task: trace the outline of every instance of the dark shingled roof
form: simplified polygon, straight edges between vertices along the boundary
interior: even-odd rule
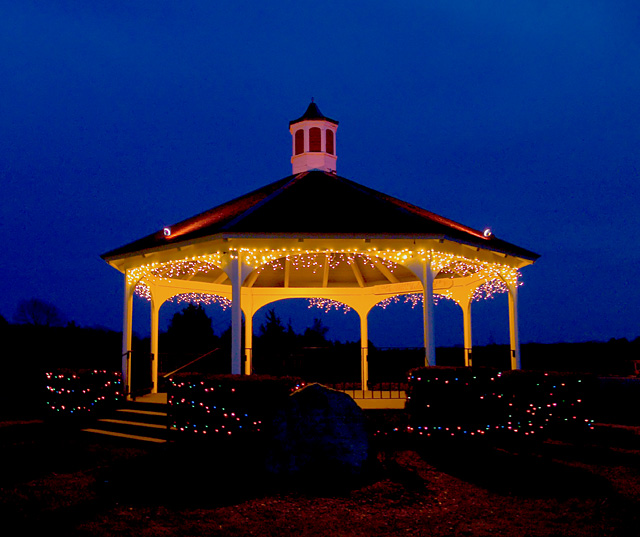
[[[327,117],[322,114],[315,102],[312,101],[303,115],[299,118],[295,120],[290,121],[289,124],[290,126],[296,123],[306,120],[323,120],[328,121],[337,125],[340,123],[336,120]]]
[[[117,257],[214,235],[239,234],[259,237],[283,234],[287,236],[330,235],[349,238],[393,235],[420,238],[443,238],[531,260],[537,259],[539,255],[492,236],[486,237],[481,232],[331,173],[320,171],[310,171],[287,177],[169,227],[172,233],[165,237],[163,230],[101,255],[105,259]]]

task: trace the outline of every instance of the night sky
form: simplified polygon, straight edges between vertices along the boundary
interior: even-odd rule
[[[588,341],[640,336],[640,210],[640,3],[608,0],[526,1],[284,2],[54,1],[0,1],[0,230],[4,239],[1,251],[0,315],[11,321],[19,300],[35,297],[51,302],[80,325],[121,329],[123,276],[98,257],[105,252],[290,174],[291,141],[287,122],[302,115],[313,96],[324,114],[340,121],[337,137],[338,174],[475,228],[491,227],[496,236],[542,255],[538,262],[523,270],[524,285],[520,290],[520,333],[522,342]],[[370,338],[378,345],[421,345],[420,310],[398,305],[371,314]],[[506,296],[474,305],[474,344],[509,340]],[[462,343],[461,313],[452,303],[436,306],[436,336],[438,345]],[[333,313],[324,317],[331,338],[359,339],[356,314]],[[136,300],[136,330],[144,335],[148,320],[148,305]],[[217,334],[227,325],[231,313],[211,310]],[[293,314],[296,331],[319,311],[296,315],[282,310],[283,319]],[[162,308],[164,325],[173,310]]]

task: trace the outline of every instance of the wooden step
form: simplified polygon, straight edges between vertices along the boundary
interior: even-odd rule
[[[83,429],[83,432],[85,432],[120,438],[122,438],[139,441],[155,443],[165,443],[168,441],[165,439],[135,435],[117,432],[99,429],[93,429],[89,428],[87,429]]]
[[[121,407],[95,421],[90,427],[82,430],[90,433],[130,440],[157,443],[167,443],[169,428],[168,430],[167,404],[132,401],[128,401]]]
[[[128,425],[137,427],[154,428],[164,430],[166,430],[166,425],[163,425],[148,423],[133,421],[122,420],[116,419],[105,418],[97,420],[98,422],[124,425]]]

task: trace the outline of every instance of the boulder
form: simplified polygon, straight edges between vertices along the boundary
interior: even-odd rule
[[[319,478],[325,481],[338,477],[345,478],[361,476],[365,471],[370,455],[370,445],[367,427],[367,418],[351,397],[346,394],[318,384],[312,384],[292,394],[284,407],[275,417],[270,447],[266,459],[267,470],[285,477]]]

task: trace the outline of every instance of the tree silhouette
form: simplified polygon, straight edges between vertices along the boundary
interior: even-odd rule
[[[208,317],[202,305],[190,304],[180,312],[175,313],[172,318],[168,327],[166,335],[170,348],[174,351],[179,350],[185,354],[202,354],[213,349],[217,342],[212,325],[212,319]]]
[[[14,321],[19,324],[26,324],[41,327],[63,326],[65,322],[64,316],[57,306],[43,300],[35,298],[20,301],[14,315]]]
[[[260,325],[257,336],[254,341],[255,356],[254,369],[259,372],[277,375],[284,374],[285,368],[285,360],[291,353],[296,344],[297,336],[291,327],[290,322],[286,328],[282,321],[273,308],[267,311],[264,323]]]
[[[320,318],[314,318],[312,326],[307,328],[306,329],[303,336],[303,346],[308,347],[326,347],[330,346],[330,342],[327,340],[326,335],[329,329],[327,326],[325,326]]]
[[[285,327],[273,308],[272,308],[267,311],[265,322],[259,326],[260,337],[267,339],[265,340],[276,341],[281,340],[285,333]]]

